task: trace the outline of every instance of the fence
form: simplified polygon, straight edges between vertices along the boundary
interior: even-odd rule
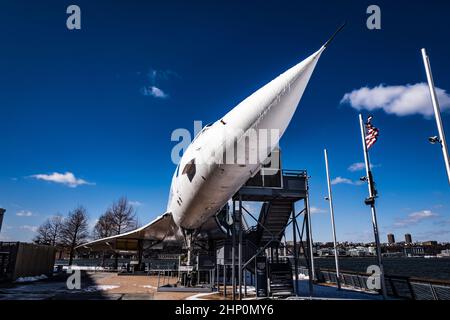
[[[446,281],[432,280],[400,276],[392,276],[386,275],[385,278],[387,292],[389,296],[402,299],[423,300],[450,300],[450,281]],[[341,286],[348,287],[369,292],[378,292],[368,288],[367,281],[370,275],[362,273],[347,271],[341,271],[340,276]],[[318,282],[336,284],[337,282],[337,276],[335,270],[329,269],[318,269],[316,272]],[[304,267],[299,267],[299,273],[308,276],[308,269]]]
[[[0,280],[4,281],[7,280],[13,281],[20,277],[36,276],[44,274],[45,275],[52,275],[55,258],[55,247],[17,242],[0,242]]]

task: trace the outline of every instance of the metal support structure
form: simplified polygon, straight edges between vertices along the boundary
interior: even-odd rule
[[[236,286],[236,277],[235,273],[236,269],[235,253],[236,243],[236,213],[235,202],[233,199],[233,214],[232,235],[232,249],[231,247],[232,260],[232,300],[235,300]]]
[[[362,116],[363,115],[359,114],[359,118],[364,155],[366,171],[366,176],[368,187],[372,219],[372,225],[373,227],[376,246],[378,264],[380,269],[380,280],[381,288],[384,299],[388,298],[386,289],[384,271],[381,252],[381,247],[379,237],[379,231],[376,213],[375,204],[375,197],[376,197],[373,178],[371,170],[369,156],[366,141],[366,135]]]
[[[220,279],[219,281],[220,273],[220,265],[219,265],[217,257],[216,258],[216,276],[217,274],[216,278],[217,292],[220,292]]]
[[[114,269],[118,272],[119,272],[118,259],[118,254],[116,250],[114,253]]]
[[[306,231],[306,242],[310,243],[309,242],[309,229],[307,228],[308,222],[308,216],[306,212],[305,211],[301,232],[300,230],[297,223],[295,224],[297,232],[299,236],[300,244],[302,248],[306,261],[308,270],[309,282],[308,280],[309,286],[309,291],[311,298],[313,295],[313,276],[311,267],[311,261],[310,257],[308,253],[309,250],[306,250],[303,244],[303,235]]]
[[[446,140],[445,133],[442,122],[440,108],[439,103],[435,89],[429,58],[424,48],[422,48],[421,51],[425,68],[429,89],[433,106],[434,113],[438,131],[439,135],[439,142],[441,145],[442,150],[449,184],[450,184],[450,163],[448,149]]]
[[[239,207],[237,220],[238,234],[238,275],[239,295],[239,300],[242,300],[242,275],[243,271],[242,266],[242,197],[240,194],[239,199]]]
[[[297,238],[297,221],[295,213],[295,206],[296,205],[292,204],[292,216],[293,234],[294,254],[294,265],[295,273],[294,277],[295,281],[295,291],[297,297],[299,294],[299,287],[298,266],[298,259]]]
[[[310,234],[309,222],[310,218],[308,213],[309,209],[305,213],[304,218],[304,222],[303,227],[305,227],[306,231],[306,241],[308,244],[308,249],[309,253],[306,253],[304,246],[303,249],[306,259],[309,260],[308,270],[309,284],[309,290],[311,298],[313,295],[313,284],[315,277],[313,258],[312,252],[313,254],[312,245],[311,247],[312,240]],[[306,197],[305,200],[305,207],[308,208],[307,202],[308,202]],[[302,240],[302,236],[301,238],[301,242]]]
[[[192,266],[192,260],[191,262],[192,256],[192,239],[190,234],[186,236],[187,248],[188,249],[187,254],[187,265],[188,267]]]
[[[328,154],[326,149],[324,149],[324,153],[326,169],[327,180],[328,190],[328,198],[330,210],[330,216],[332,228],[333,241],[334,245],[335,264],[336,270],[337,283],[338,289],[341,289],[341,285],[339,269],[339,261],[338,254],[339,256],[337,245],[336,234],[335,223],[334,214],[333,197],[332,199],[331,181],[329,171],[329,169]]]
[[[260,226],[266,231],[273,235],[271,240],[270,240],[251,257],[243,264],[242,269],[246,268],[248,264],[254,260],[256,266],[256,257],[261,253],[265,251],[270,255],[272,251],[272,247],[269,247],[278,237],[284,235],[287,228],[291,223],[293,227],[294,245],[294,251],[293,255],[295,260],[294,263],[297,262],[296,272],[294,276],[296,281],[298,278],[298,259],[299,255],[298,248],[297,235],[300,236],[300,241],[302,238],[302,234],[299,230],[297,219],[301,214],[305,214],[303,228],[305,228],[305,223],[308,224],[307,206],[307,202],[305,202],[305,208],[300,211],[299,213],[295,214],[295,204],[293,201],[292,205],[291,218],[278,235],[273,234],[263,225],[259,222],[257,218],[252,215],[246,208],[242,206],[242,209]],[[310,286],[310,294],[312,297],[313,289],[313,279],[311,267],[307,269],[310,271],[310,278],[309,282]],[[299,294],[298,282],[297,280],[295,284],[296,294]],[[304,250],[307,260],[311,260],[309,256],[306,252],[306,250]],[[307,231],[308,235],[307,241],[309,239],[309,231]],[[290,251],[290,250],[285,247],[286,251]],[[310,230],[309,227],[305,229]],[[302,243],[299,244],[303,247]],[[309,265],[312,263],[308,263]]]
[[[138,266],[136,271],[144,271],[145,269],[146,268],[142,266],[143,262],[143,240],[138,240],[138,247],[137,254],[138,262]]]
[[[303,213],[308,214],[308,207],[306,183],[301,189],[297,187],[282,189],[277,188],[273,189],[262,190],[255,187],[245,187],[233,196],[232,212],[233,220],[228,230],[231,231],[231,264],[224,266],[224,273],[231,267],[231,272],[229,274],[232,292],[230,297],[234,300],[241,299],[247,295],[247,284],[246,269],[251,262],[257,264],[257,257],[263,253],[268,261],[271,257],[274,263],[280,261],[280,257],[283,253],[280,248],[284,247],[284,256],[291,251],[286,245],[282,246],[282,238],[285,233],[287,227],[292,223],[294,233],[296,238],[294,247],[297,252],[294,254],[297,266],[296,265],[295,279],[298,280],[299,272],[299,263],[298,259],[300,254],[299,250],[298,237],[299,233],[298,228],[297,217]],[[268,211],[262,210],[259,219],[252,215],[243,205],[243,201],[258,201],[272,203],[269,201],[281,199],[288,201],[292,204],[292,212],[284,211],[285,214],[289,214],[290,219],[284,216],[283,226],[278,226],[276,231],[272,231],[264,222]],[[243,242],[244,234],[244,228],[248,230],[248,224],[244,212],[248,214],[257,224],[257,228],[252,227],[251,234],[256,231],[260,232],[264,232],[263,241],[253,248],[251,241]],[[296,215],[295,208],[295,203],[300,200],[305,200],[305,208]],[[306,172],[302,171],[300,175],[294,177],[299,178],[301,183],[305,183],[305,179],[307,180]],[[256,251],[247,258],[245,254],[253,249]],[[310,235],[311,225],[306,217],[305,221],[309,223],[308,228],[308,233]],[[296,293],[299,294],[299,284],[296,280]],[[293,179],[294,176],[288,174],[286,179]],[[308,246],[312,251],[312,243]],[[249,248],[244,248],[243,245],[250,246]],[[313,280],[315,276],[312,270],[314,276],[309,277]],[[224,284],[224,296],[226,287]],[[223,278],[227,278],[226,273]],[[256,235],[262,237],[259,233]]]
[[[311,214],[309,200],[309,185],[307,185],[307,192],[305,200],[305,206],[306,210],[305,217],[307,217],[307,231],[308,245],[310,253],[310,264],[311,274],[312,276],[311,281],[315,281],[316,277],[315,276],[315,268],[314,263],[313,246],[312,227]]]
[[[247,277],[247,273],[244,269],[244,297],[248,296],[247,295],[247,280],[246,282]]]
[[[226,278],[227,280],[226,273],[227,273],[225,261],[224,260],[223,271],[223,278],[224,292],[224,296],[226,299],[227,289],[227,285]]]

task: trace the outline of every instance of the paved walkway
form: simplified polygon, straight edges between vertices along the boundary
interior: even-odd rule
[[[207,300],[220,300],[224,299],[223,295],[215,293],[209,294],[200,294],[192,292],[157,292],[158,280],[158,276],[120,276],[115,273],[99,272],[81,272],[81,288],[77,290],[68,290],[66,283],[67,275],[63,274],[52,278],[31,283],[12,284],[0,286],[0,300],[182,300],[186,299]],[[308,279],[299,280],[299,297],[292,297],[288,299],[324,299],[328,300],[332,299],[371,300],[381,300],[382,296],[345,289],[339,290],[335,287],[320,285],[314,285],[313,294],[311,298],[309,292]],[[255,299],[254,288],[249,287],[249,295],[246,299]],[[166,283],[175,283],[177,278],[166,278]],[[227,289],[228,293],[227,299],[231,299],[231,287]]]

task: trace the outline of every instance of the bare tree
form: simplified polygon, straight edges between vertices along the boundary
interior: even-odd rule
[[[38,244],[42,244],[54,246],[58,246],[61,241],[61,237],[63,222],[63,218],[59,213],[53,217],[48,219],[39,227],[37,231],[37,236],[32,241]]]
[[[49,219],[48,219],[38,227],[37,231],[37,235],[34,237],[33,242],[37,244],[48,245],[50,245],[51,241],[50,232],[51,227]]]
[[[102,230],[98,230],[96,231],[107,231],[112,233],[109,235],[116,235],[124,233],[132,230],[136,228],[138,224],[135,211],[132,205],[128,201],[126,197],[122,197],[112,204],[101,218],[103,217],[101,222],[102,226],[99,225],[98,228]],[[116,251],[115,256],[115,263],[114,263],[116,270],[118,267],[118,255]]]
[[[62,231],[62,244],[69,248],[70,252],[69,265],[72,265],[73,258],[75,250],[74,251],[75,247],[83,243],[87,240],[88,236],[88,220],[86,208],[79,206],[69,213],[68,217],[64,221]]]
[[[64,219],[61,214],[57,214],[50,219],[50,233],[51,245],[53,246],[57,246],[61,244],[61,239],[63,227],[63,223]]]
[[[118,201],[114,202],[111,207],[107,210],[105,214],[111,218],[111,222],[113,230],[113,234],[115,235],[130,231],[137,227],[137,222],[136,215],[135,211],[133,207],[128,201],[126,197],[121,197]]]
[[[94,239],[99,239],[109,237],[113,235],[114,235],[113,219],[111,213],[108,211],[99,217],[99,218],[94,227],[93,234]]]

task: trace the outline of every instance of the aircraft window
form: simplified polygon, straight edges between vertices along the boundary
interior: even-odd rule
[[[202,128],[202,130],[195,136],[193,140],[195,140],[204,132],[210,127],[214,124],[213,123],[209,123],[211,124],[208,124]]]
[[[196,173],[196,168],[195,159],[193,159],[187,163],[184,168],[182,174],[187,174],[187,177],[191,183]]]

